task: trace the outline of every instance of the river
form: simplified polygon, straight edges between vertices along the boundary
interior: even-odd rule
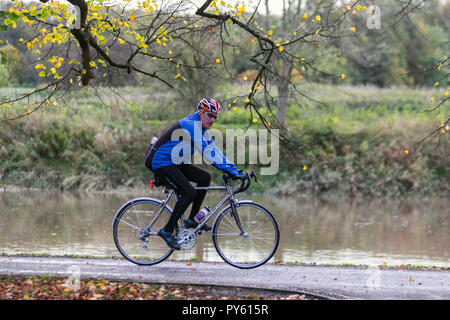
[[[279,223],[281,238],[274,260],[286,263],[347,264],[376,266],[381,265],[414,265],[450,267],[450,225],[449,198],[359,198],[337,197],[318,198],[310,197],[288,197],[243,194],[238,196],[238,200],[251,199],[268,208],[274,215]],[[59,255],[73,255],[107,257],[120,255],[114,244],[111,225],[116,210],[125,202],[133,198],[145,196],[162,197],[162,192],[132,191],[99,193],[85,192],[65,192],[26,190],[19,191],[0,189],[0,253],[8,254],[27,253]],[[208,232],[201,236],[193,250],[176,252],[169,258],[177,260],[222,261],[215,250]],[[222,196],[218,190],[209,193],[204,204],[213,207]]]

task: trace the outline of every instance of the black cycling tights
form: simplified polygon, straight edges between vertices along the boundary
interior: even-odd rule
[[[170,219],[164,228],[165,232],[173,232],[177,221],[186,210],[192,202],[192,209],[188,219],[193,219],[198,212],[206,195],[207,191],[196,191],[189,181],[197,183],[197,187],[206,187],[210,185],[211,175],[206,171],[196,166],[189,164],[185,164],[183,165],[172,165],[160,168],[155,171],[155,176],[165,185],[173,189],[178,196],[178,200],[174,208]]]

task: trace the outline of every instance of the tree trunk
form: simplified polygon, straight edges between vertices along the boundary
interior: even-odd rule
[[[289,83],[286,81],[281,81],[277,86],[278,93],[277,112],[276,118],[278,126],[281,128],[286,126],[286,121],[287,103],[289,91]]]

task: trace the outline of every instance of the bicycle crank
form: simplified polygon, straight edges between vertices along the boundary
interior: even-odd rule
[[[197,241],[197,236],[193,231],[186,229],[182,229],[178,232],[177,236],[178,242],[182,250],[188,250],[192,249],[195,245]]]

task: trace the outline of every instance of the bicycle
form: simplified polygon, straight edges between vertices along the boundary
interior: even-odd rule
[[[205,217],[201,223],[193,230],[187,229],[184,225],[184,215],[179,219],[174,233],[182,250],[188,250],[193,248],[197,242],[197,238],[205,232],[202,227],[218,212],[212,226],[211,235],[216,251],[225,262],[237,268],[248,269],[259,267],[271,259],[278,247],[280,234],[277,222],[273,216],[266,208],[249,200],[240,201],[235,199],[235,195],[248,189],[252,183],[252,177],[257,182],[257,176],[253,173],[242,176],[239,188],[233,191],[230,185],[230,176],[223,175],[224,186],[196,187],[195,190],[226,190],[227,194]],[[164,191],[167,195],[165,201],[153,198],[136,198],[125,203],[115,214],[112,225],[114,241],[120,253],[128,260],[139,265],[154,265],[165,260],[173,253],[174,249],[170,248],[158,234],[159,229],[166,224],[173,211],[168,204],[172,196],[177,200],[177,196],[173,189],[164,186]],[[245,260],[239,253],[246,249],[247,253]],[[228,201],[229,204],[219,211]],[[152,179],[149,184],[156,184]]]

